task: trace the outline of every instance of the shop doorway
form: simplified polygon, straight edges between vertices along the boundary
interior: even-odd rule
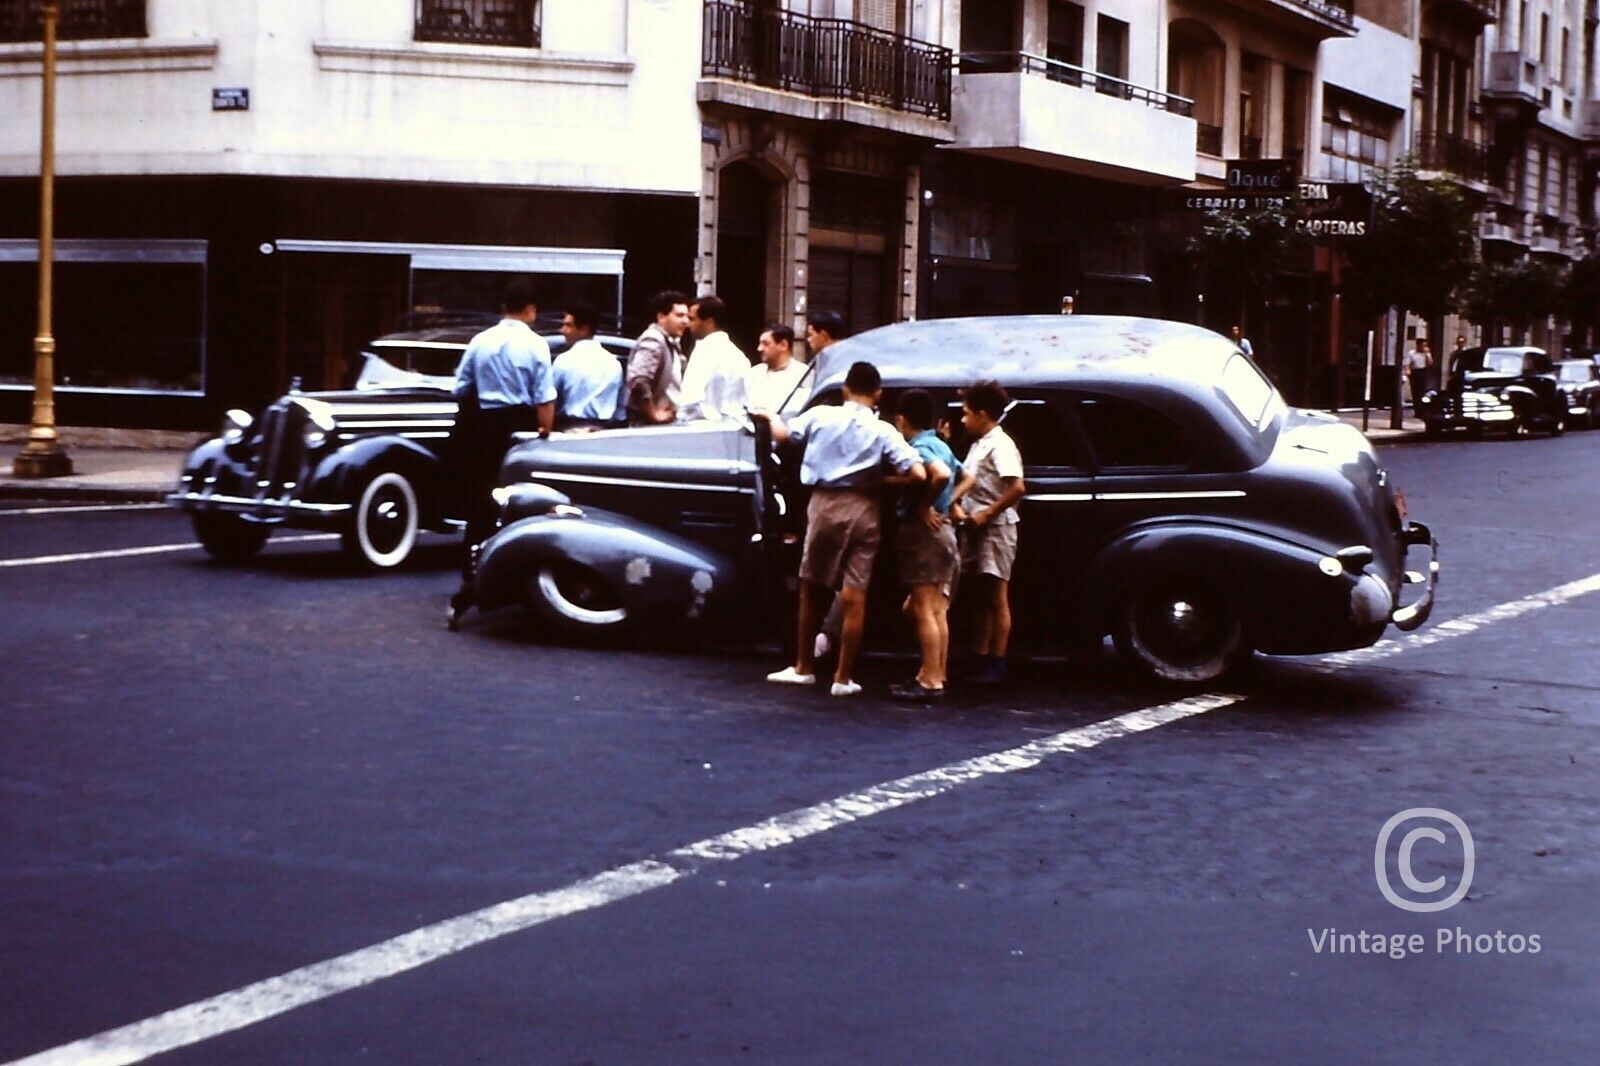
[[[273,388],[280,392],[297,379],[305,390],[348,388],[360,368],[358,355],[362,347],[373,338],[398,327],[407,307],[408,265],[404,257],[378,254],[280,254],[281,296],[276,333]]]
[[[766,305],[768,278],[768,233],[772,202],[772,188],[756,164],[740,161],[722,168],[718,175],[716,274],[716,293],[726,302],[728,322],[724,323],[732,340],[745,353],[754,353],[760,333],[771,318]]]

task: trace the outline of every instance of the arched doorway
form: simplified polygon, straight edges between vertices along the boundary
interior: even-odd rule
[[[728,311],[726,326],[732,340],[747,354],[754,354],[761,329],[769,322],[766,304],[768,261],[768,235],[771,189],[763,173],[755,164],[743,160],[723,167],[718,174],[717,211],[716,292],[726,302]]]

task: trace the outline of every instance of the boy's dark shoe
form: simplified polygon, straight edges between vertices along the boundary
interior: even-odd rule
[[[1008,681],[1008,672],[1005,660],[994,657],[984,657],[984,661],[969,679],[972,684],[987,686],[1001,685]]]
[[[943,701],[946,691],[942,688],[926,688],[915,679],[904,682],[896,683],[891,686],[889,692],[891,699],[903,702],[934,702]]]

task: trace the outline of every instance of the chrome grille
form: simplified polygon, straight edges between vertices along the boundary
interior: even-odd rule
[[[252,454],[253,470],[256,476],[254,496],[258,499],[273,499],[287,495],[285,486],[298,480],[302,463],[302,437],[305,414],[298,405],[279,403],[267,408],[260,420],[260,434],[255,442]]]

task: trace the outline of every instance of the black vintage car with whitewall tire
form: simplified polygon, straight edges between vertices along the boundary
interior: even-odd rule
[[[384,336],[368,344],[356,386],[349,390],[309,393],[292,390],[255,416],[238,410],[228,412],[220,433],[191,451],[168,502],[191,516],[200,545],[219,562],[242,563],[252,559],[278,526],[338,533],[344,553],[360,568],[382,572],[399,566],[410,558],[424,532],[449,533],[462,529],[462,502],[445,454],[458,409],[451,391],[453,371],[471,337],[485,324],[481,318]],[[596,339],[623,361],[633,342],[605,335]],[[566,341],[557,335],[546,338],[557,358]]]
[[[1451,430],[1464,429],[1475,436],[1493,431],[1512,438],[1540,431],[1556,436],[1565,430],[1569,418],[1566,393],[1561,390],[1552,360],[1544,350],[1533,346],[1497,346],[1485,348],[1469,348],[1452,354],[1445,388],[1428,390],[1418,401],[1416,412],[1430,436],[1440,436]]]
[[[1408,519],[1403,500],[1366,438],[1331,416],[1290,408],[1252,361],[1225,338],[1196,327],[1148,319],[1050,316],[928,320],[882,327],[830,346],[819,360],[809,404],[838,403],[845,373],[854,360],[872,361],[883,375],[886,412],[904,388],[927,388],[942,403],[959,405],[958,389],[984,377],[1001,381],[1013,397],[1002,421],[1022,452],[1028,493],[1021,504],[1020,546],[1011,587],[1014,645],[1050,649],[1100,643],[1108,634],[1127,659],[1159,679],[1207,683],[1256,652],[1289,655],[1319,654],[1370,646],[1392,625],[1413,630],[1430,617],[1438,571],[1436,544],[1427,528]],[[741,644],[772,636],[791,608],[782,595],[795,570],[794,517],[805,512],[791,475],[797,457],[772,448],[759,423],[637,428],[593,435],[524,436],[507,455],[501,474],[501,526],[477,560],[480,607],[523,605],[565,637],[682,633],[710,627]],[[892,559],[885,558],[874,581],[869,621],[882,635],[902,630]]]

